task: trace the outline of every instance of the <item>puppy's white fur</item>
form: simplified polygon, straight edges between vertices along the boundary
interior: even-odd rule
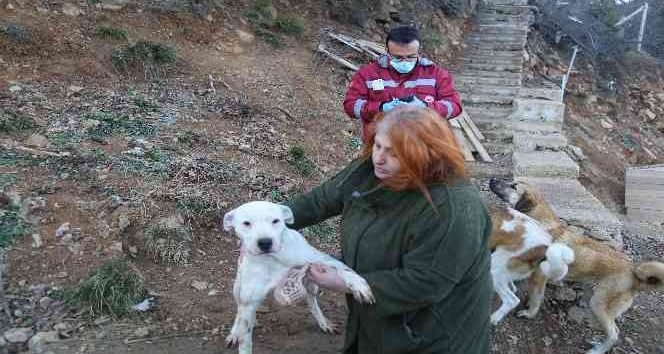
[[[258,201],[247,203],[225,214],[223,222],[225,231],[234,231],[241,239],[241,255],[238,262],[238,267],[233,289],[233,295],[239,308],[231,331],[226,340],[228,346],[239,345],[239,353],[248,354],[252,353],[252,331],[255,325],[257,308],[286,275],[291,267],[302,266],[308,263],[318,263],[335,268],[345,283],[348,291],[361,303],[374,303],[374,298],[370,288],[365,279],[341,262],[328,255],[313,248],[299,232],[285,227],[294,222],[293,213],[288,207],[268,202]],[[311,312],[321,329],[326,332],[333,332],[335,329],[322,312],[318,304],[318,288],[308,290],[307,299]]]

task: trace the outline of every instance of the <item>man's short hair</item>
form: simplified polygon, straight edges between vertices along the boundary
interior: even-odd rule
[[[408,44],[416,40],[420,43],[420,33],[417,27],[413,26],[405,25],[392,28],[389,32],[386,39],[386,47],[388,42],[392,42],[400,44]]]

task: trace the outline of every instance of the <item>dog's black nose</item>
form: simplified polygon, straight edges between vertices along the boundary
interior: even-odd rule
[[[259,240],[258,238],[257,245],[258,247],[261,251],[266,253],[270,251],[272,247],[273,243],[272,239],[270,238],[260,238]]]
[[[492,177],[489,182],[489,187],[493,190],[499,182],[498,178]]]

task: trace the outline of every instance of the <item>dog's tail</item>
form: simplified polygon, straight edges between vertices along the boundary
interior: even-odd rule
[[[664,263],[655,261],[651,261],[647,262],[638,263],[633,270],[633,273],[636,280],[633,286],[635,290],[643,291],[664,290]]]
[[[554,243],[549,245],[546,252],[546,258],[539,266],[541,271],[548,277],[554,281],[562,280],[567,274],[569,265],[574,261],[574,251],[569,247],[562,243]]]

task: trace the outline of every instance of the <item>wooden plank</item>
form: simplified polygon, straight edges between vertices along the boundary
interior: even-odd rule
[[[352,70],[356,71],[360,68],[358,66],[345,59],[338,56],[326,50],[324,45],[320,43],[317,49],[317,50],[322,53],[326,55],[337,62],[343,65]]]
[[[461,126],[466,133],[467,136],[470,140],[473,145],[474,145],[483,161],[488,162],[494,162],[490,156],[483,146],[474,134],[470,128],[465,120],[460,120],[459,122]]]
[[[474,122],[467,113],[467,112],[463,111],[462,113],[462,117],[461,118],[467,122],[473,132],[480,141],[482,141],[486,140],[485,136],[484,136]]]
[[[469,144],[465,137],[461,128],[459,127],[452,127],[453,132],[458,143],[461,149],[464,156],[466,162],[471,162],[475,161],[475,159],[473,155],[471,150],[468,148]]]

